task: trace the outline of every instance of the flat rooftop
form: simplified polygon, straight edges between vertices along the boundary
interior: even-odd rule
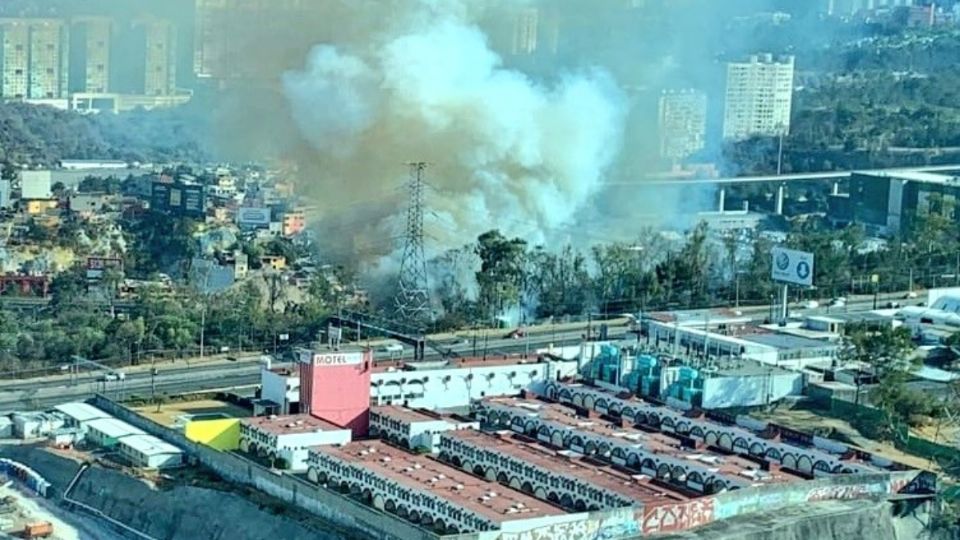
[[[740,335],[740,339],[781,349],[829,349],[839,347],[836,343],[808,338],[782,333],[756,333]]]
[[[358,441],[339,447],[324,446],[312,448],[315,452],[328,454],[346,462],[358,464],[367,470],[406,486],[447,500],[455,505],[477,513],[497,523],[516,520],[563,515],[564,511],[546,502],[494,482],[487,481],[440,462],[430,457],[413,454],[387,445],[380,441]]]
[[[371,412],[394,419],[402,423],[428,422],[444,420],[441,415],[428,411],[417,409],[413,409],[392,405],[384,405],[371,407]]]
[[[252,416],[252,411],[227,402],[216,400],[174,401],[162,404],[159,408],[155,405],[145,405],[131,408],[137,413],[167,427],[181,427],[191,419],[228,418],[242,418]]]
[[[681,461],[695,461],[705,468],[714,469],[722,475],[736,482],[753,482],[758,484],[779,483],[803,480],[803,477],[781,470],[773,473],[761,470],[760,465],[753,461],[739,456],[715,452],[705,449],[694,450],[683,448],[678,439],[665,433],[644,431],[633,427],[621,427],[598,417],[588,418],[577,416],[575,411],[564,405],[557,403],[550,403],[520,398],[492,398],[483,402],[509,407],[537,415],[541,420],[565,426],[574,431],[622,440],[626,443],[639,445],[649,452],[669,456]]]
[[[119,443],[131,448],[140,453],[147,456],[170,454],[181,454],[184,452],[177,447],[151,435],[145,434],[143,435],[133,435],[123,438]]]
[[[374,373],[401,371],[427,371],[447,369],[494,367],[517,365],[535,365],[541,362],[536,358],[523,358],[519,355],[488,355],[485,359],[481,357],[473,357],[459,358],[436,361],[413,362],[395,361],[387,361],[377,362],[373,369]]]
[[[515,458],[521,461],[561,475],[575,477],[601,488],[618,494],[628,499],[648,505],[656,505],[689,500],[689,496],[650,484],[650,478],[643,475],[631,475],[608,466],[589,461],[573,452],[553,450],[521,439],[510,432],[486,433],[473,430],[462,430],[444,433],[445,437],[456,439]]]
[[[242,423],[258,430],[277,435],[281,435],[327,431],[340,431],[348,429],[308,414],[274,416],[243,418]]]
[[[145,434],[145,432],[127,423],[112,417],[91,420],[87,425],[89,428],[101,433],[111,438],[116,439],[130,435],[140,435]]]
[[[111,418],[111,415],[89,404],[82,402],[74,402],[57,405],[54,409],[67,416],[81,423],[101,418]]]
[[[795,372],[775,366],[751,360],[720,360],[715,363],[717,370],[712,374],[703,370],[698,371],[706,377],[746,377],[753,376],[784,375]]]
[[[905,171],[873,172],[860,172],[854,171],[853,175],[907,180],[915,182],[940,184],[959,183],[957,177],[952,175],[927,172],[903,170]]]

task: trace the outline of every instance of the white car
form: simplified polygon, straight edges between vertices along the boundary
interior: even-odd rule
[[[806,309],[816,309],[820,307],[820,305],[818,301],[814,300],[809,300],[804,303],[803,306]]]

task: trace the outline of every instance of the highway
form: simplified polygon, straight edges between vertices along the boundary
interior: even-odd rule
[[[156,377],[152,377],[148,365],[125,371],[124,381],[100,381],[101,373],[85,373],[74,385],[69,376],[58,376],[32,380],[8,381],[0,383],[0,414],[28,410],[44,410],[61,403],[88,399],[98,392],[113,397],[148,397],[154,394],[178,394],[253,386],[259,384],[260,362],[255,360],[239,360],[235,362],[218,362],[199,364],[192,367],[165,368],[160,363]],[[532,333],[525,338],[507,340],[503,336],[505,331],[489,332],[486,341],[486,352],[489,357],[530,353],[553,344],[558,346],[580,343],[586,327],[585,322],[580,328],[555,332]],[[448,348],[461,356],[473,356],[473,340],[463,339]],[[477,338],[477,356],[484,354],[484,339],[482,333]],[[390,354],[377,351],[376,356],[378,361],[390,360]],[[622,337],[626,329],[621,326],[610,337]],[[427,360],[439,358],[437,353],[429,350]],[[288,365],[280,362],[273,365]]]
[[[157,376],[151,376],[150,365],[124,369],[125,381],[99,381],[104,372],[86,372],[75,381],[68,375],[26,380],[0,381],[0,414],[21,410],[42,410],[64,402],[88,399],[98,392],[118,397],[135,395],[146,398],[154,394],[176,394],[254,386],[259,383],[260,363],[256,355],[235,361],[218,360],[186,366],[182,364],[157,364]],[[510,355],[534,354],[537,349],[579,344],[586,332],[587,322],[550,326],[531,326],[523,338],[506,338],[507,330],[469,330],[437,337],[436,341],[460,357],[478,356],[499,357]],[[791,303],[791,315],[823,315],[869,311],[873,308],[873,296],[850,297],[844,307],[823,306],[810,310]],[[770,305],[731,307],[757,321],[763,320],[770,312]],[[627,335],[625,319],[609,320],[609,339],[621,339]],[[902,293],[881,296],[878,302],[880,308],[893,299],[903,305],[921,303],[923,298],[904,300]],[[405,348],[406,358],[379,350],[374,353],[378,362],[393,360],[410,360],[411,348]],[[595,337],[603,323],[595,321],[591,325]],[[428,348],[427,360],[439,358],[439,354]],[[274,362],[275,366],[290,365]]]
[[[704,185],[722,185],[764,183],[787,183],[801,181],[848,180],[853,171],[830,171],[829,172],[803,173],[774,175],[715,178],[668,179],[650,178],[639,180],[605,182],[603,186],[617,187],[632,186],[681,186]],[[960,170],[960,164],[922,167],[874,169],[855,171],[872,174],[879,174],[901,172],[946,172]]]

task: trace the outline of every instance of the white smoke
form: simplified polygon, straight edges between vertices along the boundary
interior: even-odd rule
[[[379,208],[384,215],[364,216],[365,234],[397,234],[388,230],[402,211],[402,193],[396,190],[405,174],[402,164],[416,160],[429,162],[428,181],[433,188],[427,203],[437,219],[427,224],[439,248],[459,246],[493,227],[538,243],[551,231],[569,222],[599,188],[605,172],[619,152],[627,104],[611,78],[600,71],[565,74],[549,85],[536,82],[522,73],[504,68],[500,57],[492,51],[482,30],[465,19],[457,2],[434,2],[414,16],[406,29],[372,37],[367,48],[319,46],[313,50],[303,70],[284,74],[284,90],[301,131],[316,152],[319,205],[332,211],[345,201],[374,200],[390,195],[392,202]]]

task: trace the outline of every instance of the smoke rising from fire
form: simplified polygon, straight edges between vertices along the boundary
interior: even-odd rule
[[[465,10],[456,2],[423,2],[404,26],[372,35],[368,45],[315,46],[302,69],[286,72],[282,79],[285,96],[302,135],[312,145],[312,183],[319,202],[332,211],[346,201],[386,201],[357,206],[350,222],[363,221],[355,229],[378,238],[394,236],[403,193],[394,189],[405,177],[404,162],[428,161],[431,217],[428,227],[440,246],[456,246],[493,227],[540,242],[545,232],[568,223],[599,188],[604,175],[619,152],[626,113],[626,101],[612,78],[598,68],[566,73],[545,84],[507,67],[491,48],[486,35],[466,18]],[[385,244],[384,254],[393,248]]]

